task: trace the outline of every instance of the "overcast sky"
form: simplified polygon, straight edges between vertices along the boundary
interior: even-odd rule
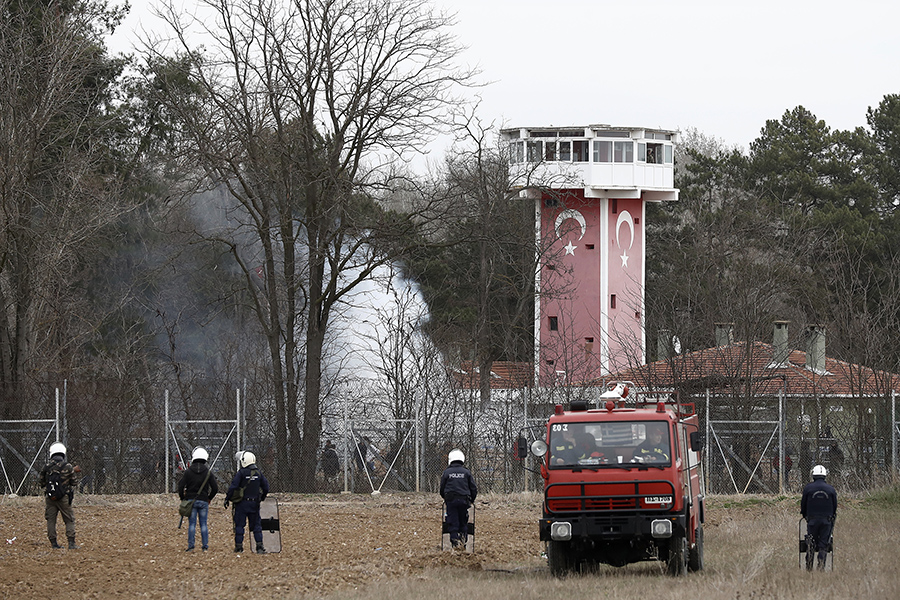
[[[850,129],[865,125],[866,108],[876,106],[886,94],[900,93],[900,3],[892,0],[809,1],[657,0],[434,0],[435,5],[456,13],[458,38],[468,48],[462,60],[480,67],[483,81],[493,82],[481,91],[480,118],[510,127],[584,125],[602,123],[684,130],[690,128],[746,149],[768,119],[779,119],[785,111],[802,104],[833,129]],[[111,46],[115,52],[127,49],[137,27],[156,27],[147,7],[153,0],[131,0],[134,9]]]

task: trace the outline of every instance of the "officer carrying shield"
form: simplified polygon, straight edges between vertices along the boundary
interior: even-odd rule
[[[449,452],[448,459],[449,465],[442,474],[439,491],[446,504],[446,520],[451,543],[454,548],[465,548],[468,524],[468,508],[477,496],[477,487],[474,479],[469,469],[464,466],[465,456],[461,450],[455,449]]]
[[[834,487],[826,482],[827,470],[823,465],[816,465],[812,470],[813,481],[805,486],[801,501],[801,515],[807,520],[807,534],[813,537],[817,553],[817,566],[818,570],[824,570],[837,510],[837,495]],[[812,570],[812,551],[807,552],[807,570]]]
[[[263,543],[262,527],[260,517],[260,503],[265,500],[269,490],[269,483],[256,464],[256,457],[252,452],[242,451],[235,454],[240,468],[233,479],[227,491],[224,506],[228,507],[230,502],[234,504],[233,515],[235,542],[234,552],[243,552],[244,525],[247,524],[256,541],[256,553],[261,554],[266,553]]]

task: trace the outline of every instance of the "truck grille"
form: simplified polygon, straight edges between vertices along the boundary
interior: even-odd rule
[[[568,498],[562,499],[548,498],[547,502],[550,511],[555,512],[598,511],[635,509],[637,506],[637,502],[635,498],[609,497],[586,497],[584,498]]]
[[[545,512],[549,514],[591,512],[617,512],[622,511],[655,512],[672,509],[674,502],[674,487],[671,482],[663,480],[616,482],[578,482],[551,484],[545,490]]]

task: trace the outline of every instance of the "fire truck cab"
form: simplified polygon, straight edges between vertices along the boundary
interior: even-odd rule
[[[531,451],[540,461],[540,473],[544,481],[543,513],[540,522],[540,539],[546,542],[549,566],[553,574],[560,575],[587,565],[602,563],[617,566],[648,560],[665,561],[669,574],[680,575],[703,568],[704,491],[700,465],[701,447],[697,417],[692,404],[680,404],[671,392],[644,395],[630,406],[625,405],[629,386],[617,381],[602,395],[600,408],[588,409],[586,403],[573,403],[566,411],[558,404],[546,427],[545,437],[531,443]]]

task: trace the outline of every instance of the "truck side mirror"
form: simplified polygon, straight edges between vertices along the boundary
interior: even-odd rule
[[[690,442],[691,450],[695,452],[702,452],[703,446],[699,431],[694,431],[690,433]]]
[[[528,446],[526,438],[520,435],[517,440],[516,457],[521,460],[527,458],[528,452]]]

